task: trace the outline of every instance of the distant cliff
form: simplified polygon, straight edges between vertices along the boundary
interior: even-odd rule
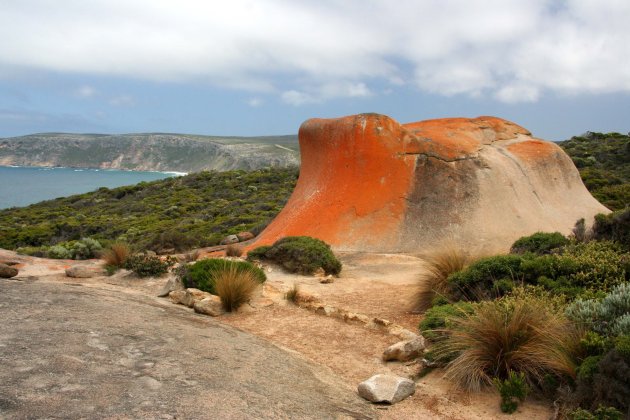
[[[277,167],[296,166],[300,164],[298,140],[296,135],[259,137],[220,137],[158,133],[117,135],[87,134],[45,133],[9,138],[0,138],[0,165],[31,166],[53,166],[139,170],[191,172],[207,170],[255,169],[265,167]]]

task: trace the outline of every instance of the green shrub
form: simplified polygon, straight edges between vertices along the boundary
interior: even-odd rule
[[[522,259],[519,255],[500,255],[483,258],[472,264],[467,269],[454,273],[448,277],[450,291],[450,295],[456,300],[480,300],[498,296],[502,293],[497,286],[501,284],[501,290],[505,290],[507,285],[519,278]]]
[[[627,249],[630,248],[630,207],[628,207],[623,210],[616,211],[607,215],[599,214],[595,217],[595,222],[593,228],[593,234],[595,239],[602,240],[609,240],[617,242]]]
[[[61,245],[57,245],[50,247],[47,252],[47,254],[48,258],[59,259],[71,259],[72,255],[70,250]]]
[[[446,331],[450,324],[453,318],[465,316],[473,312],[474,308],[472,304],[465,302],[458,302],[453,304],[447,304],[433,307],[427,310],[424,317],[419,325],[419,329],[423,336],[429,340],[436,342],[447,337]]]
[[[182,276],[182,281],[187,288],[196,288],[216,295],[215,281],[217,273],[233,268],[240,273],[247,271],[251,272],[259,283],[266,282],[266,276],[264,272],[249,262],[243,261],[234,261],[216,258],[211,258],[198,261],[188,267],[187,273]]]
[[[70,251],[73,259],[86,259],[95,258],[99,256],[102,250],[102,246],[99,241],[91,238],[82,238],[82,239],[73,243],[70,247]]]
[[[501,405],[500,405],[502,412],[511,414],[516,411],[519,401],[523,402],[529,392],[529,388],[526,381],[525,374],[521,372],[517,374],[515,371],[509,371],[508,377],[503,380],[496,378],[492,381],[499,392],[501,397]]]
[[[630,362],[630,334],[624,334],[617,337],[615,341],[614,347],[617,352],[624,358]]]
[[[613,407],[600,407],[592,413],[590,411],[580,408],[574,410],[567,415],[568,419],[573,420],[623,420],[623,414]]]
[[[266,246],[261,246],[254,249],[248,252],[247,257],[247,261],[263,260],[266,258],[266,254],[269,249],[271,249],[271,246],[264,245]]]
[[[587,331],[581,339],[580,344],[581,352],[587,356],[600,356],[604,354],[608,351],[613,347],[613,342],[609,337],[603,336],[593,331]]]
[[[265,258],[272,260],[280,264],[290,272],[305,274],[313,274],[317,269],[322,268],[326,274],[332,274],[336,275],[340,273],[342,266],[341,262],[335,257],[329,245],[318,239],[305,236],[292,236],[283,238],[275,242],[265,253]]]
[[[561,257],[573,259],[575,267],[571,273],[567,273],[570,281],[573,285],[593,290],[610,291],[612,287],[627,280],[630,273],[626,273],[625,264],[626,255],[617,243],[607,241],[589,241],[591,242],[577,244],[565,247]]]
[[[568,306],[565,313],[569,319],[591,330],[603,335],[613,335],[630,334],[630,322],[628,319],[630,316],[630,283],[622,283],[613,288],[612,291],[600,300],[593,299],[589,300],[584,300],[578,299]]]
[[[577,376],[578,380],[583,381],[591,381],[594,375],[598,370],[598,365],[603,356],[597,355],[595,356],[590,356],[583,360],[577,370]]]
[[[558,232],[548,233],[542,232],[538,232],[529,236],[519,238],[512,246],[510,252],[518,254],[531,253],[539,255],[549,254],[554,250],[562,247],[568,244],[569,240],[565,236]]]
[[[163,260],[156,256],[142,254],[139,254],[128,257],[125,263],[125,268],[131,270],[140,277],[156,276],[160,276],[167,273],[170,268],[176,263],[175,259],[169,256]]]
[[[592,387],[590,391],[592,398],[590,402],[591,407],[601,405],[613,407],[625,413],[630,409],[630,368],[630,359],[622,355],[615,348],[604,355],[598,365],[598,371],[593,374],[592,383]]]

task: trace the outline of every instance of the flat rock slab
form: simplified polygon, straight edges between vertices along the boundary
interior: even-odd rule
[[[369,401],[376,403],[385,403],[394,404],[414,394],[415,392],[415,383],[409,379],[393,375],[378,374],[359,384],[358,388],[358,392],[361,397]]]
[[[213,318],[199,315],[161,299],[90,286],[72,285],[42,280],[0,282],[0,354],[3,363],[0,372],[0,418],[213,418],[222,419],[251,418],[264,419],[287,418],[314,419],[354,418],[363,419],[375,417],[375,411],[338,378],[318,366],[286,352],[263,340],[216,322]]]

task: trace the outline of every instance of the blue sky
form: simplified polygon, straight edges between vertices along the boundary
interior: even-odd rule
[[[630,3],[626,0],[551,1],[547,0],[442,0],[438,1],[320,0],[259,0],[255,1],[147,0],[0,0],[0,87],[0,137],[52,131],[115,133],[144,132],[173,132],[218,135],[267,135],[296,133],[301,122],[312,117],[333,117],[364,112],[384,113],[402,122],[457,116],[494,115],[514,121],[544,139],[561,140],[588,130],[630,132]]]

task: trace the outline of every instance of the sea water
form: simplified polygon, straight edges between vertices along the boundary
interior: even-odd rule
[[[112,188],[122,186],[136,184],[143,181],[152,181],[178,175],[180,173],[170,172],[152,172],[88,169],[66,168],[20,167],[0,166],[0,209],[24,206],[46,200],[92,191],[102,187]]]

